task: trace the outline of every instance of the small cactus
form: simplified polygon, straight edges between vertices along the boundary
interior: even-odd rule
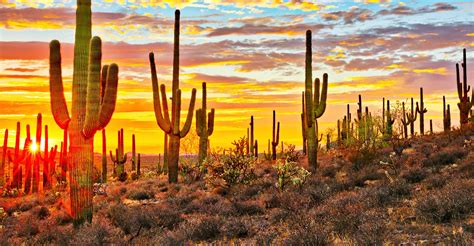
[[[416,103],[417,105],[417,111],[420,116],[420,134],[423,135],[424,135],[424,114],[427,113],[427,109],[424,106],[423,92],[423,88],[421,86],[420,91],[420,104]]]
[[[449,103],[446,107],[446,103],[445,96],[443,96],[443,128],[444,132],[449,132],[451,128],[451,120],[450,107]]]
[[[137,162],[136,155],[136,147],[135,134],[132,134],[132,156],[131,160],[132,164],[132,171],[135,171],[136,169],[136,160]]]
[[[403,126],[403,136],[405,139],[408,138],[408,127],[410,124],[410,123],[407,119],[405,109],[405,102],[402,102],[402,117],[401,121]]]
[[[391,138],[393,133],[393,125],[395,121],[395,120],[392,116],[390,110],[390,100],[387,100],[387,107],[386,116],[386,120],[385,125],[386,123],[385,130],[385,134],[387,138]]]
[[[253,154],[255,154],[254,147],[254,118],[252,114],[251,119],[249,124],[250,126],[250,152]],[[256,157],[258,156],[253,155]]]
[[[276,119],[276,113],[274,109],[273,111],[273,118],[272,137],[272,143],[271,141],[272,149],[272,160],[276,160],[277,158],[277,147],[279,143],[280,121],[278,124],[276,131],[275,129]]]
[[[118,178],[121,181],[125,181],[127,176],[126,172],[125,171],[125,166],[124,166],[127,160],[127,155],[124,151],[124,136],[123,129],[118,130],[118,148],[116,148],[116,156],[114,157],[112,153],[112,151],[110,151],[110,157],[115,166],[115,174]]]
[[[407,123],[409,123],[410,127],[410,134],[412,138],[415,136],[415,131],[414,122],[416,121],[418,113],[418,104],[416,110],[414,106],[414,101],[412,97],[411,99],[411,113],[406,113]]]

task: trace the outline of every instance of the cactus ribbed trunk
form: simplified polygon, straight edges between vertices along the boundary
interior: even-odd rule
[[[178,136],[171,134],[169,141],[168,166],[169,164],[168,169],[169,182],[172,183],[177,183],[178,181],[178,168],[179,158],[180,140],[180,136]]]
[[[469,92],[472,88],[467,84],[467,66],[466,49],[463,49],[463,62],[460,64],[463,69],[463,79],[461,83],[459,68],[459,64],[456,64],[456,79],[457,89],[459,100],[458,106],[460,114],[460,124],[463,129],[469,122],[469,114],[474,104],[474,88],[472,91],[471,97],[468,96]]]
[[[215,111],[214,107],[207,115],[207,91],[206,84],[204,81],[202,84],[202,108],[196,110],[196,130],[197,134],[200,138],[199,143],[199,153],[198,158],[200,166],[207,157],[209,145],[208,146],[209,140],[209,136],[211,136],[213,132],[214,126],[214,119]]]
[[[102,131],[102,161],[101,159],[102,165],[102,183],[107,183],[107,155],[106,136],[106,131],[104,128]]]

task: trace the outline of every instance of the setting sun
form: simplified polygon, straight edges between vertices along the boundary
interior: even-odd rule
[[[36,153],[37,152],[39,148],[37,144],[35,143],[37,142],[32,142],[31,147],[30,145],[30,150],[32,153]]]

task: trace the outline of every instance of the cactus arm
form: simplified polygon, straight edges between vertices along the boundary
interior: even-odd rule
[[[110,121],[112,117],[113,113],[115,109],[117,99],[118,83],[118,75],[119,69],[116,64],[112,64],[108,67],[106,84],[105,89],[105,93],[100,107],[99,116],[99,121],[98,130],[105,128]]]
[[[101,105],[103,102],[106,88],[108,72],[109,68],[109,65],[103,65],[101,75],[100,93],[101,101]]]
[[[198,136],[201,137],[202,135],[203,130],[203,126],[201,120],[202,122],[202,112],[201,114],[202,110],[201,109],[197,109],[196,112],[196,131]]]
[[[163,112],[165,122],[168,122],[168,125],[170,125],[171,120],[170,118],[168,105],[168,101],[166,93],[166,87],[163,83],[160,87]]]
[[[280,133],[279,135],[280,131],[280,122],[278,122],[277,127],[276,138],[276,142],[275,142],[277,146],[279,142],[279,137]]]
[[[49,72],[50,76],[50,81],[51,107],[53,116],[55,121],[61,129],[65,129],[69,125],[70,119],[66,102],[64,95],[62,76],[61,61],[60,44],[58,40],[54,40],[50,42],[50,68]]]
[[[153,52],[150,52],[149,57],[151,72],[152,81],[153,95],[154,108],[155,116],[158,126],[165,132],[170,132],[171,128],[170,122],[165,120],[162,113],[162,109],[161,107],[159,90],[157,74],[154,56]]]
[[[176,92],[175,96],[173,96],[172,103],[173,101],[172,112],[172,117],[171,124],[172,128],[171,130],[172,134],[179,136],[180,119],[181,107],[181,93],[182,93],[180,89],[179,88]]]
[[[90,44],[89,57],[88,78],[87,87],[86,110],[85,121],[82,132],[86,139],[93,137],[98,128],[99,115],[100,95],[101,68],[101,60],[102,56],[101,45],[101,39],[96,36],[91,39]]]
[[[128,157],[128,153],[126,154],[124,154],[122,160],[120,162],[121,164],[125,164],[127,161]]]
[[[191,127],[193,116],[194,109],[196,97],[196,89],[194,88],[193,87],[191,99],[189,106],[187,117],[187,118],[184,125],[182,130],[179,133],[179,134],[181,138],[185,137],[188,133]],[[181,95],[179,93],[179,99],[181,99]],[[180,106],[178,111],[179,113],[180,111]],[[179,124],[178,127],[177,129],[179,129]]]
[[[113,156],[112,151],[110,151],[110,157],[112,161],[112,162],[116,163],[117,161]],[[117,148],[116,151],[117,152],[118,152]]]
[[[215,111],[214,107],[213,109],[212,107],[211,112],[208,113],[208,136],[211,136],[213,132],[214,128]]]
[[[318,78],[316,78],[314,82],[313,101],[313,111],[314,109],[316,113],[317,108],[319,107],[320,101],[320,79]]]
[[[328,75],[325,73],[323,76],[323,83],[321,97],[317,107],[314,110],[315,119],[320,117],[324,114],[326,107],[327,95],[328,79]],[[319,86],[318,87],[319,89]]]
[[[463,95],[462,90],[462,84],[460,80],[459,68],[459,64],[456,63],[456,82],[458,94],[459,99],[460,99],[461,102],[462,100]]]

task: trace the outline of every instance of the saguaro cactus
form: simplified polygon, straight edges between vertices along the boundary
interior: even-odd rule
[[[112,161],[115,165],[115,169],[114,172],[120,181],[125,181],[127,176],[126,172],[125,171],[125,166],[124,166],[127,160],[127,155],[124,151],[124,135],[123,128],[118,131],[118,146],[116,149],[116,156],[114,157],[112,153],[112,151],[110,151],[110,157]]]
[[[166,89],[164,84],[161,85],[159,92],[157,74],[153,51],[149,55],[152,80],[154,108],[156,119],[159,126],[165,133],[169,135],[169,154],[168,166],[169,170],[168,177],[170,183],[178,183],[178,169],[180,142],[181,138],[184,138],[188,133],[191,127],[196,95],[196,90],[194,87],[193,89],[186,120],[182,129],[180,129],[181,105],[181,91],[179,87],[179,45],[180,23],[180,11],[176,9],[175,14],[174,41],[173,74],[172,87],[172,99],[171,120],[169,115],[167,102]],[[161,103],[160,100],[160,90],[161,92]]]
[[[4,139],[2,153],[2,160],[0,168],[0,187],[4,187],[3,186],[5,183],[5,165],[7,156],[8,146],[8,129],[5,129],[4,135]]]
[[[212,107],[211,112],[207,113],[207,95],[206,84],[204,81],[202,84],[202,107],[196,110],[196,128],[197,134],[200,138],[199,143],[199,164],[202,164],[207,157],[208,143],[208,138],[212,135],[214,128],[214,123],[215,109]]]
[[[135,134],[132,134],[132,161],[131,159],[132,163],[132,171],[135,171],[136,169],[136,149],[135,138]]]
[[[450,105],[448,104],[446,108],[446,103],[445,96],[443,96],[443,128],[444,132],[449,132],[451,128],[451,120],[450,109]]]
[[[302,130],[303,148],[303,154],[306,155],[307,153],[307,138],[306,119],[306,115],[305,108],[306,110],[305,103],[305,94],[303,90],[302,95],[302,111],[301,116]]]
[[[66,174],[67,176],[68,164],[67,166],[68,160],[68,133],[67,129],[64,129],[63,134],[63,140],[61,143],[60,161],[61,171],[61,180],[62,184],[65,184],[67,180]]]
[[[41,151],[36,152],[38,153],[37,158],[43,162],[43,190],[51,188],[52,178],[55,168],[55,158],[57,151],[57,146],[53,147],[52,147],[50,151],[48,147],[49,138],[48,131],[48,127],[49,126],[45,125],[45,143],[44,156],[41,155]]]
[[[463,61],[461,65],[463,69],[463,80],[461,83],[459,68],[459,64],[456,64],[457,90],[459,99],[458,107],[460,112],[460,121],[461,127],[465,126],[469,121],[469,113],[474,104],[474,89],[472,92],[471,97],[467,96],[471,87],[467,85],[467,68],[466,49],[463,49]]]
[[[416,109],[420,116],[420,134],[423,135],[424,135],[424,114],[427,113],[427,109],[425,108],[424,107],[423,90],[422,86],[420,89],[420,104],[416,103],[417,105],[417,109]]]
[[[403,126],[403,136],[405,139],[408,138],[408,125],[410,125],[410,123],[407,119],[405,109],[405,102],[402,102],[402,117],[401,121]]]
[[[272,149],[272,160],[276,160],[277,156],[277,147],[279,143],[280,121],[279,123],[278,121],[276,132],[275,129],[276,117],[276,113],[274,109],[273,112],[273,117],[272,136],[272,143],[271,141]]]
[[[386,118],[386,122],[385,133],[386,137],[391,138],[393,133],[393,124],[395,121],[395,119],[391,116],[390,107],[390,100],[387,100],[387,105]]]
[[[102,129],[102,157],[101,161],[102,165],[102,183],[106,183],[107,181],[107,155],[106,150],[107,152],[106,135],[106,130],[104,129]]]
[[[416,110],[414,106],[414,101],[412,97],[411,99],[411,113],[406,113],[407,120],[410,126],[410,133],[411,137],[414,137],[415,135],[415,131],[414,122],[416,121],[418,112],[418,104]]]
[[[326,108],[327,91],[328,81],[328,76],[325,72],[323,76],[323,83],[321,93],[320,90],[320,82],[319,78],[316,78],[314,84],[314,93],[313,95],[312,72],[312,35],[310,29],[306,33],[306,49],[305,72],[305,80],[306,122],[308,145],[308,162],[311,169],[316,170],[317,168],[318,130],[318,124],[317,119],[321,117],[324,113]]]
[[[250,126],[250,151],[256,158],[257,156],[255,155],[254,146],[254,118],[252,114],[251,119],[249,124]]]
[[[137,176],[139,177],[141,174],[141,155],[142,154],[138,153],[137,166]]]
[[[13,170],[12,179],[13,177],[12,184],[12,188],[19,188],[19,185],[21,181],[20,178],[20,164],[25,158],[26,157],[29,146],[29,141],[25,141],[25,145],[24,146],[23,151],[20,151],[20,139],[21,127],[20,122],[17,122],[16,134],[15,145],[14,154],[13,156],[9,150],[8,153],[8,160],[13,163]],[[27,129],[27,133],[28,135],[29,126],[28,124]]]
[[[32,187],[32,192],[35,193],[39,191],[40,181],[40,162],[41,160],[39,156],[39,153],[37,152],[34,159],[33,166]],[[39,114],[37,115],[36,132],[35,141],[38,145],[41,143],[42,133],[42,116],[43,115]]]
[[[26,194],[30,193],[31,189],[32,163],[32,156],[31,150],[29,150],[26,152],[25,163],[25,178],[24,193]],[[28,124],[27,127],[27,136],[25,141],[30,142],[30,144],[32,140],[31,139],[30,128]],[[21,183],[21,179],[20,177],[20,181]]]
[[[86,221],[92,222],[92,194],[93,146],[93,138],[96,132],[104,128],[109,122],[115,109],[118,79],[118,67],[115,63],[104,67],[101,74],[101,38],[91,36],[91,0],[77,0],[75,41],[74,50],[74,65],[72,89],[72,116],[69,115],[63,91],[61,68],[60,42],[54,39],[50,44],[50,88],[52,113],[57,124],[63,129],[68,128],[70,143],[69,150],[70,178],[71,182],[70,186],[71,212],[76,226]]]
[[[259,141],[255,140],[254,145],[254,157],[257,158],[258,158],[258,142]]]

